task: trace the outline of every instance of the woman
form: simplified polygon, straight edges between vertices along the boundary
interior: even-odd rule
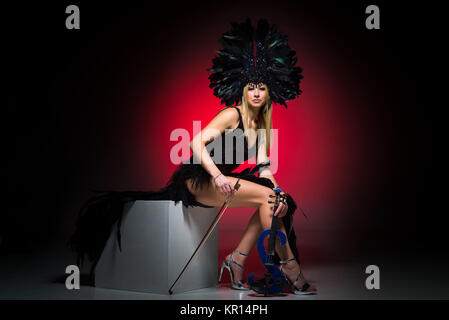
[[[241,281],[245,260],[262,232],[271,227],[273,208],[269,201],[275,193],[272,189],[279,187],[269,167],[268,153],[272,123],[272,102],[283,104],[300,94],[299,84],[302,68],[293,66],[296,62],[295,51],[288,47],[286,37],[277,32],[275,24],[270,27],[265,19],[260,20],[255,31],[248,18],[243,24],[232,23],[233,28],[220,39],[223,48],[213,60],[210,78],[214,94],[228,106],[219,111],[209,124],[189,143],[193,154],[188,161],[179,166],[165,187],[158,191],[140,192],[136,191],[124,192],[105,191],[102,195],[89,199],[80,212],[76,230],[69,242],[78,253],[79,266],[86,254],[93,263],[91,274],[100,256],[113,224],[118,221],[118,238],[120,246],[120,223],[124,202],[136,200],[167,200],[182,201],[184,206],[220,207],[228,196],[233,196],[230,207],[251,207],[256,209],[237,248],[225,258],[222,264],[220,279],[225,268],[230,272],[232,289],[249,290],[249,285]],[[286,246],[282,247],[277,242],[275,262],[281,264],[281,269],[296,295],[316,293],[316,288],[308,284],[300,270],[292,221],[292,216],[297,207],[290,195],[280,192],[286,196],[274,214],[280,218],[280,230],[289,237]],[[241,163],[252,157],[256,158],[257,166],[239,172],[235,171]],[[240,188],[236,193],[233,186],[240,177]],[[237,148],[242,139],[243,148]],[[104,232],[91,232],[100,229]]]

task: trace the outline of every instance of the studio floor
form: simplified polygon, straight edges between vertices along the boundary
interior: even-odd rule
[[[300,300],[393,299],[449,299],[448,261],[438,253],[425,250],[419,253],[415,250],[405,251],[374,252],[350,257],[342,248],[328,246],[325,250],[326,243],[321,242],[320,255],[312,254],[317,250],[300,243],[299,248],[308,259],[304,263],[303,268],[308,281],[317,287],[319,294],[306,296],[296,295],[289,293],[274,297],[263,297],[251,291],[239,291],[231,289],[229,276],[224,276],[223,282],[217,286],[168,295],[109,289],[94,287],[82,281],[87,275],[88,268],[81,270],[81,287],[77,290],[68,290],[65,285],[65,267],[74,263],[74,254],[62,246],[48,246],[43,249],[35,249],[28,252],[19,252],[1,253],[0,258],[0,299],[16,300],[21,299],[69,300],[73,299],[92,300],[130,299],[137,300],[145,299],[150,300],[256,300],[263,299]],[[380,289],[366,289],[365,280],[369,275],[364,272],[369,264],[376,264],[380,270]],[[247,267],[250,271],[258,262],[256,256],[251,256]],[[223,249],[219,255],[221,260],[229,250]]]

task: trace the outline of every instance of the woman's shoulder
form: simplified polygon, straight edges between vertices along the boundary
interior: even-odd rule
[[[217,114],[222,113],[227,114],[227,116],[234,115],[236,115],[238,119],[239,117],[240,109],[236,106],[225,106],[227,107],[223,107]]]
[[[240,114],[236,107],[234,106],[223,107],[220,111],[219,110],[215,117],[217,120],[222,121],[231,127],[236,123],[240,121]]]

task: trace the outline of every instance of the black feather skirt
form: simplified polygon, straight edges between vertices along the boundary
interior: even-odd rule
[[[88,199],[81,208],[77,218],[75,230],[66,244],[77,254],[76,263],[81,268],[86,258],[91,262],[90,276],[94,277],[94,269],[103,251],[115,224],[117,224],[117,237],[119,249],[121,250],[121,236],[120,227],[125,203],[138,200],[173,200],[176,204],[180,202],[186,207],[192,207],[196,206],[213,208],[196,201],[195,196],[188,190],[185,181],[192,177],[194,188],[200,188],[211,183],[210,174],[199,164],[180,164],[164,188],[154,191],[123,191],[93,190],[98,194]],[[259,184],[274,189],[271,179],[255,176],[262,164],[238,172],[234,171],[238,165],[224,165],[216,164],[220,171],[225,175],[239,178]],[[287,213],[282,219],[287,232],[287,238],[291,249],[295,257],[299,261],[296,243],[296,237],[293,227],[293,214],[298,207],[292,197],[288,194],[287,199],[288,209]],[[280,259],[276,254],[274,263],[279,263]]]

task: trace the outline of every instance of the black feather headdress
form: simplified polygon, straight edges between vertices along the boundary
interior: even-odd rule
[[[209,87],[214,89],[214,95],[221,99],[221,103],[227,105],[235,105],[239,103],[246,84],[251,83],[255,84],[264,83],[268,86],[272,102],[282,104],[287,108],[286,101],[293,99],[302,92],[299,87],[302,69],[300,66],[295,67],[297,60],[295,56],[296,51],[289,47],[286,36],[277,31],[277,27],[274,23],[271,27],[266,19],[259,19],[256,31],[252,26],[249,18],[243,23],[231,22],[232,29],[223,34],[219,41],[223,48],[216,51],[219,55],[212,59],[213,67],[206,70],[213,73],[209,75],[210,83]]]

